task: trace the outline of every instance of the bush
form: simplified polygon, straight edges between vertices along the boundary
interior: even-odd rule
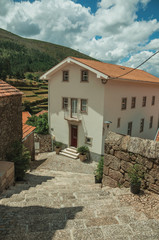
[[[140,183],[144,176],[144,174],[143,170],[141,166],[137,164],[133,165],[133,167],[129,169],[128,173],[129,179],[130,177],[130,181],[132,184],[136,184]]]
[[[104,161],[104,157],[101,157],[100,161],[98,163],[97,168],[94,172],[95,175],[97,180],[101,180],[103,176],[103,171]]]
[[[15,179],[18,180],[23,180],[26,172],[30,167],[30,165],[29,163],[31,158],[30,155],[29,151],[27,150],[21,142],[15,141],[10,148],[10,150],[6,155],[7,160],[11,162],[14,162],[15,166]]]
[[[54,144],[55,147],[57,148],[61,148],[63,144],[62,142],[55,141]]]
[[[89,148],[86,146],[82,146],[78,148],[77,151],[79,153],[83,155],[85,155],[89,152]]]
[[[35,126],[36,127],[35,132],[39,134],[48,134],[49,127],[48,124],[48,113],[45,113],[37,117],[36,115],[31,116],[27,121],[26,124],[33,126]]]

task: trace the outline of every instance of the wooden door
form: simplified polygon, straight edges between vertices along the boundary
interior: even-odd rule
[[[71,146],[76,147],[77,147],[77,137],[78,127],[74,125],[71,125]]]

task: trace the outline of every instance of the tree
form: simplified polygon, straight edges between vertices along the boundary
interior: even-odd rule
[[[35,132],[41,134],[48,134],[49,127],[48,122],[48,113],[45,113],[43,114],[38,117],[35,115],[31,116],[27,121],[26,124],[33,126],[35,126],[36,127]]]

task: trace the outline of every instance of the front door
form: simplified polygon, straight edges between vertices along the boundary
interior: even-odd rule
[[[77,133],[78,127],[74,125],[71,125],[71,146],[76,147],[77,147]]]

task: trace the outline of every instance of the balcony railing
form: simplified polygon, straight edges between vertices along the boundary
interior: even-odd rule
[[[73,112],[70,108],[70,110],[66,109],[64,111],[64,119],[68,120],[69,121],[80,122],[82,119],[82,115],[81,117],[80,111],[75,112],[77,113]]]

